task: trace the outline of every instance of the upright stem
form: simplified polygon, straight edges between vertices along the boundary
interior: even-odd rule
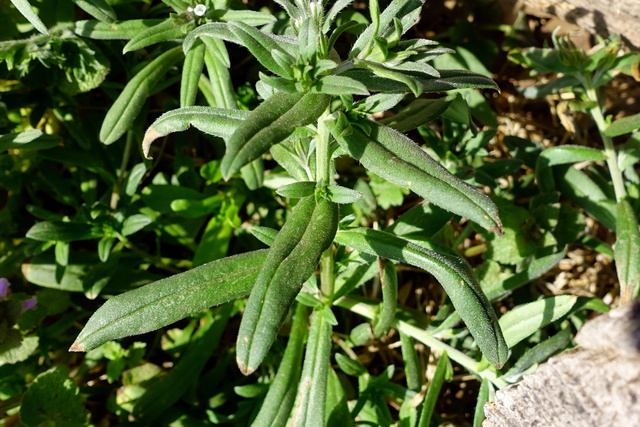
[[[330,141],[330,134],[324,122],[328,116],[329,112],[328,109],[317,121],[316,155],[316,181],[319,186],[327,185],[331,185],[331,164]]]
[[[129,161],[133,144],[134,136],[132,131],[127,131],[125,146],[119,171],[118,172],[117,180],[112,193],[110,203],[110,208],[114,210],[116,209],[118,204],[122,187],[124,180],[124,176],[126,172],[126,168]]]
[[[592,108],[589,111],[595,121],[604,144],[604,151],[607,157],[607,163],[612,180],[617,201],[619,202],[626,197],[626,191],[624,185],[622,174],[618,166],[617,154],[611,138],[605,132],[607,126],[605,120],[602,110],[599,96],[595,88],[588,88],[587,93],[590,100],[595,102],[597,104]]]
[[[331,184],[331,168],[330,133],[324,123],[329,114],[329,109],[317,120],[316,157],[316,178],[317,186],[326,186]],[[334,277],[334,263],[333,244],[322,254],[320,261],[320,272],[321,290],[324,296],[329,296],[333,295],[335,278]]]

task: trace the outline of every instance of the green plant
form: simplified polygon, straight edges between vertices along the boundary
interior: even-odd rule
[[[576,209],[560,203],[557,194],[540,192],[531,176],[511,178],[541,156],[524,141],[504,138],[514,157],[491,158],[495,130],[477,126],[497,122],[479,88],[492,92],[497,87],[470,49],[457,53],[430,40],[407,36],[423,11],[421,0],[370,2],[366,13],[351,1],[277,1],[283,10],[251,11],[240,1],[215,0],[194,4],[179,0],[156,2],[130,0],[33,2],[37,16],[25,0],[14,0],[19,9],[0,8],[6,42],[0,43],[1,68],[0,138],[3,196],[0,272],[11,279],[15,293],[0,303],[13,309],[3,320],[0,377],[1,410],[16,417],[20,408],[82,424],[90,407],[92,422],[186,425],[218,424],[249,425],[320,424],[427,425],[438,416],[436,402],[455,371],[473,374],[480,386],[476,407],[475,425],[482,423],[482,407],[496,389],[514,382],[552,354],[570,347],[571,332],[585,320],[585,309],[607,310],[600,300],[568,295],[542,297],[527,285],[547,272],[567,254],[567,246],[583,238],[584,218]],[[412,280],[428,290],[428,313],[406,294]],[[39,305],[17,317],[19,302],[35,295]],[[397,343],[397,355],[372,363],[378,347],[390,353]],[[49,389],[61,395],[68,406],[41,399]],[[478,71],[447,70],[452,57]],[[22,414],[22,423],[37,425],[42,420]],[[456,24],[458,40],[470,27]],[[435,376],[427,378],[426,362],[434,365]],[[66,352],[83,323],[72,348],[87,354]],[[98,19],[74,21],[78,13]],[[477,186],[493,188],[489,198]]]
[[[527,97],[535,98],[558,92],[572,94],[574,98],[569,105],[574,110],[587,112],[596,124],[603,145],[602,149],[572,145],[555,146],[541,153],[536,164],[536,174],[541,190],[548,192],[558,190],[605,226],[615,232],[617,237],[614,252],[621,296],[620,303],[625,304],[640,294],[640,233],[637,218],[640,182],[637,171],[633,167],[638,160],[638,133],[633,133],[617,151],[612,138],[631,133],[640,127],[640,115],[635,115],[615,120],[610,116],[605,118],[606,85],[617,73],[631,74],[633,69],[640,61],[640,56],[636,53],[622,54],[622,44],[614,38],[610,42],[599,38],[599,43],[589,54],[577,48],[568,38],[554,35],[553,47],[525,49],[511,54],[512,60],[532,68],[535,72],[558,73],[560,77],[548,83],[527,88],[524,93]],[[583,162],[593,162],[606,161],[610,182],[596,179],[594,175],[599,173],[597,164],[581,170],[570,167],[552,167]]]

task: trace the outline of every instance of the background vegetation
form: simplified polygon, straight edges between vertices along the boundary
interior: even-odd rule
[[[468,69],[476,79],[458,87],[415,88],[408,79],[403,93],[378,110],[361,101],[369,94],[354,85],[349,93],[330,93],[335,112],[342,108],[351,125],[368,116],[407,135],[456,177],[486,193],[498,209],[503,232],[423,201],[419,194],[347,155],[336,157],[332,203],[341,197],[340,228],[329,266],[336,291],[322,294],[324,277],[306,282],[292,309],[284,307],[284,324],[258,367],[247,377],[236,366],[236,341],[248,294],[232,284],[225,304],[180,315],[173,306],[156,305],[157,323],[135,324],[119,335],[89,341],[90,317],[108,300],[137,304],[137,294],[124,293],[167,277],[165,288],[204,283],[213,275],[261,268],[260,250],[275,244],[299,197],[313,194],[301,177],[317,175],[310,136],[299,144],[281,144],[234,175],[225,164],[225,139],[192,116],[186,124],[153,125],[160,135],[144,133],[163,113],[194,105],[238,110],[241,118],[266,101],[259,79],[285,91],[321,77],[298,75],[269,80],[264,58],[238,45],[221,41],[187,34],[207,23],[243,20],[269,34],[291,34],[294,19],[280,6],[291,2],[210,0],[203,12],[182,0],[31,1],[32,17],[22,1],[0,2],[0,275],[0,412],[4,425],[247,425],[264,423],[266,409],[292,406],[307,362],[314,339],[307,320],[324,317],[331,339],[327,353],[324,416],[311,422],[345,425],[481,425],[482,407],[495,390],[515,382],[553,354],[572,348],[572,338],[588,318],[637,296],[639,279],[640,147],[638,108],[638,58],[617,39],[572,39],[550,29],[545,19],[523,15],[507,26],[492,1],[425,2],[418,22],[402,38],[437,40],[439,52],[429,63],[438,70]],[[359,247],[351,226],[388,231],[416,245],[467,260],[497,315],[510,357],[502,361],[500,342],[485,344],[460,321],[469,311],[431,275],[401,255],[393,263],[393,253]],[[353,21],[336,40],[335,48],[344,58],[375,15],[375,2],[354,2],[337,14],[337,26]],[[229,256],[248,253],[229,268],[192,269]],[[284,396],[274,397],[275,385],[291,379]],[[378,40],[385,60],[396,45]],[[182,54],[187,39],[201,54]],[[176,274],[205,271],[205,279]],[[380,10],[400,2],[379,1]],[[288,411],[271,419],[287,420]]]

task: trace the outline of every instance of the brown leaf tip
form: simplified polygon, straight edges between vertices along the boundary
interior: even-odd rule
[[[69,349],[70,352],[84,352],[85,350],[85,346],[80,343],[76,341],[75,341]]]

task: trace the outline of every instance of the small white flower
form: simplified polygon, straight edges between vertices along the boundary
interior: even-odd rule
[[[204,16],[207,10],[207,8],[206,6],[202,4],[199,4],[194,7],[193,12],[196,16]]]

